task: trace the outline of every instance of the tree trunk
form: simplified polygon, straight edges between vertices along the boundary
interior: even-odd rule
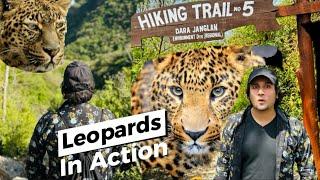
[[[3,86],[3,96],[2,109],[3,111],[2,116],[2,120],[5,121],[6,121],[6,115],[7,99],[7,93],[8,85],[9,77],[9,73],[10,69],[9,66],[6,65],[5,74],[5,76]]]
[[[314,51],[315,55],[316,73],[316,86],[317,88],[316,90],[317,98],[320,94],[320,37],[318,33],[318,31],[320,28],[320,21],[316,21],[318,22],[311,22],[303,25],[311,36],[313,43]],[[320,100],[318,97],[317,102],[317,104],[316,105],[318,109],[317,108],[318,119],[320,116]]]
[[[304,15],[297,15],[298,42],[299,51],[300,57],[300,66],[296,73],[298,78],[300,89],[301,96],[302,100],[303,114],[303,122],[311,143],[312,149],[313,154],[318,176],[320,176],[320,162],[319,139],[319,132],[317,116],[316,109],[316,94],[315,75],[314,56],[313,51],[312,40],[310,35],[302,25],[311,22],[310,14],[306,14]],[[309,0],[297,0],[298,3],[302,2],[306,2]]]

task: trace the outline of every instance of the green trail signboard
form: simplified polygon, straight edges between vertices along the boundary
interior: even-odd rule
[[[131,41],[133,46],[141,46],[141,38],[160,36],[169,36],[171,43],[196,42],[199,41],[206,41],[224,38],[224,32],[240,26],[249,25],[255,25],[258,31],[277,30],[279,26],[276,21],[276,14],[277,8],[273,6],[273,0],[218,0],[214,1],[206,1],[178,4],[166,7],[151,10],[135,14],[131,19]]]

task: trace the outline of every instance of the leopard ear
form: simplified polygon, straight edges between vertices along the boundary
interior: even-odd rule
[[[70,8],[71,0],[57,0],[56,3],[61,9],[63,11],[64,15],[67,15],[68,9]]]
[[[228,58],[228,63],[232,64],[234,67],[241,71],[252,67],[265,65],[265,62],[264,57],[260,56],[261,55],[256,55],[252,53],[252,48],[248,46],[231,46],[226,48],[222,51],[225,51],[224,54],[228,54],[227,60]]]
[[[171,62],[170,58],[166,57],[160,57],[158,58],[154,60],[153,59],[153,64],[156,70],[159,71],[160,71],[170,64]]]
[[[179,58],[181,56],[186,55],[182,52],[174,52],[176,53],[169,54],[164,57],[160,57],[154,60],[153,63],[155,67],[155,69],[159,72],[161,71],[168,66],[172,64],[176,63],[176,62]],[[191,53],[189,52],[193,50],[188,50],[190,51],[186,53]]]

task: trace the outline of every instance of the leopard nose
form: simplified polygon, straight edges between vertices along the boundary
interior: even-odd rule
[[[205,134],[206,130],[207,132],[207,127],[205,130],[201,131],[192,131],[184,130],[187,135],[188,135],[195,141],[204,134]]]
[[[58,53],[60,49],[61,48],[45,48],[44,46],[43,50],[52,58],[55,57]]]

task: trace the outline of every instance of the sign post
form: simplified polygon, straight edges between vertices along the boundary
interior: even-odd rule
[[[318,31],[320,28],[320,21],[316,22],[312,22],[304,24],[303,23],[303,27],[305,27],[307,31],[311,36],[313,43],[315,58],[316,72],[320,72],[320,36],[318,35]],[[317,73],[316,76],[316,87],[320,87],[320,73]],[[320,102],[318,98],[316,106],[318,107],[317,113],[319,118],[320,116]],[[316,94],[320,95],[320,88],[316,88]]]
[[[277,8],[273,6],[272,1],[258,0],[219,0],[215,1],[205,1],[189,3],[179,4],[171,6],[159,8],[135,14],[131,19],[131,41],[133,46],[141,46],[141,38],[159,36],[169,36],[171,43],[193,42],[206,41],[217,39],[223,39],[225,31],[238,27],[246,25],[255,25],[258,31],[277,30],[279,26],[276,20],[276,12]]]
[[[303,24],[310,23],[311,21],[311,14],[304,14],[302,15],[297,15],[298,45],[300,57],[300,66],[296,73],[299,81],[300,88],[303,107],[303,119],[304,125],[308,134],[310,138],[313,153],[318,176],[319,178],[320,172],[320,162],[319,157],[320,159],[319,144],[319,132],[317,116],[316,109],[316,92],[314,66],[313,49],[311,36],[306,30]],[[307,2],[307,0],[298,0],[298,3]]]

